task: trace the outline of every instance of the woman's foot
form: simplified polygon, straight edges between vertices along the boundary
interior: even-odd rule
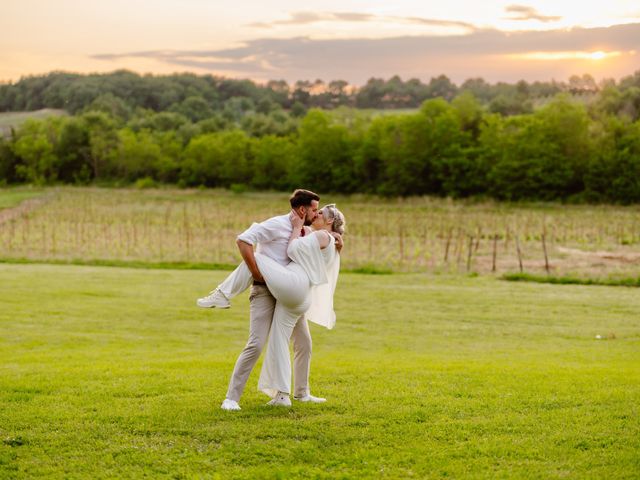
[[[312,396],[309,392],[306,395],[298,397],[294,396],[294,400],[302,402],[318,403],[322,403],[326,402],[326,398]]]
[[[219,288],[217,288],[209,293],[211,294],[197,300],[197,306],[203,308],[216,308],[225,309],[230,307],[230,302],[228,298],[221,292]]]
[[[291,407],[291,401],[288,393],[278,392],[274,398],[266,404],[272,406],[276,406]]]

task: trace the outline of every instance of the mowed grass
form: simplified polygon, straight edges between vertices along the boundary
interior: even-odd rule
[[[2,189],[0,196],[0,210],[14,207],[26,200],[39,197],[44,193],[44,189],[38,188],[8,188]]]
[[[99,267],[1,264],[0,279],[0,478],[444,478],[637,478],[640,473],[640,298],[634,289],[513,283],[488,277],[342,274],[336,296],[337,326],[332,332],[313,326],[312,392],[329,398],[324,405],[297,404],[289,410],[265,407],[266,397],[255,390],[260,366],[253,372],[241,402],[242,411],[230,413],[219,410],[235,360],[247,338],[248,301],[246,295],[237,298],[231,310],[196,310],[194,301],[223,278],[226,272],[151,270]]]

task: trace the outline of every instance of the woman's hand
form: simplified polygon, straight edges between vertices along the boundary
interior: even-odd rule
[[[331,234],[335,239],[335,243],[337,251],[339,252],[342,250],[343,244],[343,240],[342,235],[336,232],[330,232]]]
[[[292,209],[290,215],[289,213],[289,218],[291,222],[294,231],[300,232],[304,224],[304,219],[302,218]]]

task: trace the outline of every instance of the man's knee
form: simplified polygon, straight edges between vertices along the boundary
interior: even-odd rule
[[[262,339],[255,337],[250,337],[242,352],[244,356],[251,358],[255,358],[259,357],[264,347],[265,343]]]

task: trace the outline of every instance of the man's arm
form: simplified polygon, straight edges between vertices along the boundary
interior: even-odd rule
[[[261,274],[258,268],[255,258],[254,252],[253,245],[247,243],[242,240],[238,239],[236,242],[242,257],[253,276],[254,280],[261,282],[264,282],[264,279]]]

